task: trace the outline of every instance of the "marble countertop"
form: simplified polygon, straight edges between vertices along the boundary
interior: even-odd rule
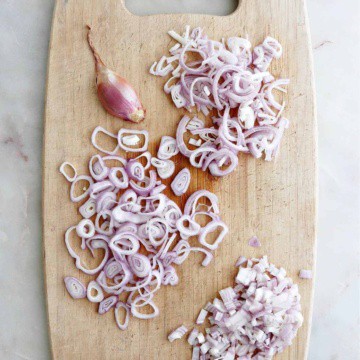
[[[20,359],[42,360],[50,358],[45,307],[42,261],[41,206],[41,174],[43,115],[48,44],[53,5],[52,0],[1,0],[0,13],[0,52],[1,56],[0,79],[0,285],[1,292],[0,309],[0,358],[5,360]],[[359,241],[360,237],[359,222],[360,209],[359,176],[360,172],[359,145],[359,70],[359,4],[357,0],[330,1],[326,0],[308,0],[308,5],[314,54],[318,111],[319,139],[319,174],[320,188],[319,221],[315,301],[309,360],[335,360],[360,359],[359,338]],[[188,0],[169,2],[165,0],[128,0],[128,9],[144,14],[160,8],[170,11],[183,10],[201,12],[205,9],[205,0]],[[206,11],[214,13],[227,13],[236,7],[237,0],[207,0]]]

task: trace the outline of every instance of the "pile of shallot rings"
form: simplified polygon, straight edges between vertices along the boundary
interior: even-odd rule
[[[280,103],[275,99],[274,91],[287,92],[283,87],[290,82],[286,79],[275,79],[268,70],[272,60],[280,58],[282,54],[282,47],[276,39],[268,36],[261,44],[251,49],[251,44],[246,38],[232,37],[220,42],[208,38],[201,28],[191,29],[187,26],[182,36],[173,31],[169,31],[169,35],[178,42],[170,50],[170,56],[164,56],[152,65],[150,73],[161,77],[171,76],[164,86],[164,91],[171,96],[176,108],[184,108],[191,112],[194,106],[207,117],[213,110],[212,127],[205,127],[204,122],[196,117],[185,116],[179,123],[176,139],[181,153],[188,158],[192,166],[208,171],[214,176],[224,176],[234,171],[238,163],[237,155],[241,152],[250,154],[258,159],[265,153],[265,160],[272,160],[278,152],[280,143],[284,131],[290,122],[282,116],[285,106],[284,102]],[[186,143],[184,137],[186,133],[190,138]]]
[[[74,166],[67,162],[61,164],[60,171],[71,184],[70,195],[71,201],[80,205],[78,209],[83,219],[66,231],[65,243],[69,253],[75,260],[76,267],[87,275],[96,275],[96,279],[91,281],[86,288],[79,279],[72,277],[65,277],[65,285],[70,295],[75,299],[87,298],[92,302],[99,303],[98,313],[102,315],[114,307],[116,324],[123,330],[127,328],[130,315],[142,319],[149,319],[159,315],[159,310],[154,301],[154,295],[162,285],[177,285],[179,280],[175,266],[182,264],[192,252],[200,252],[204,254],[202,265],[207,266],[213,258],[212,251],[217,248],[228,231],[227,225],[221,221],[217,197],[208,191],[200,190],[190,195],[183,210],[163,193],[166,186],[157,179],[156,171],[151,169],[154,157],[147,151],[148,137],[147,131],[120,130],[117,136],[98,126],[93,133],[92,142],[96,148],[108,155],[94,155],[89,162],[89,175],[78,175]],[[81,254],[73,248],[76,240],[81,250],[95,256],[94,251],[102,248],[103,258],[96,268],[89,268],[83,263]],[[178,175],[171,186],[176,195],[182,195],[187,189],[190,179],[188,170],[184,169]],[[158,156],[168,159],[179,151],[174,146],[174,139],[166,138],[159,150]],[[112,149],[104,149],[96,142],[99,131],[113,138],[117,138],[117,145]],[[116,154],[119,149],[141,153],[138,157],[128,160]],[[199,245],[194,247],[187,241],[191,237],[198,237]],[[209,220],[206,225],[200,224],[199,219],[203,215]],[[119,295],[126,293],[126,301],[119,301]],[[214,234],[216,238],[208,242]],[[120,317],[120,311],[126,315]],[[144,137],[141,145],[140,136]]]

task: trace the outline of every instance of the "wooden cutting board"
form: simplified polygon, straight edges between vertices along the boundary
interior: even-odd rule
[[[316,233],[317,174],[316,127],[312,62],[308,23],[304,0],[240,0],[239,7],[232,15],[224,17],[196,15],[162,15],[139,17],[129,13],[121,0],[57,0],[55,9],[50,47],[44,137],[44,182],[43,205],[44,249],[47,299],[52,352],[54,359],[148,359],[191,359],[191,348],[184,339],[170,344],[167,340],[168,332],[182,324],[192,324],[202,306],[217,295],[217,291],[232,284],[235,271],[234,264],[240,254],[250,257],[268,255],[271,262],[288,270],[289,275],[299,284],[305,321],[294,342],[278,359],[306,359],[310,333],[313,296],[313,280],[300,280],[297,275],[300,269],[314,269]],[[291,78],[287,99],[286,115],[292,124],[285,134],[278,159],[274,162],[267,162],[240,155],[239,166],[235,173],[219,181],[200,171],[192,171],[193,179],[188,194],[200,188],[205,188],[218,194],[224,221],[229,225],[230,233],[215,254],[214,261],[206,268],[200,267],[201,255],[193,255],[178,269],[180,284],[175,287],[163,287],[154,300],[160,308],[160,316],[154,320],[147,321],[131,318],[129,329],[123,333],[115,326],[113,311],[100,317],[97,313],[97,306],[85,300],[74,301],[67,295],[63,281],[64,276],[77,276],[86,283],[91,279],[77,270],[64,245],[64,231],[80,219],[76,207],[69,201],[69,186],[57,170],[63,161],[71,161],[77,168],[79,173],[86,173],[89,157],[96,152],[90,143],[91,132],[98,124],[115,133],[122,127],[145,128],[151,133],[150,151],[155,154],[156,145],[162,135],[174,135],[182,112],[176,109],[162,90],[164,79],[152,77],[148,72],[150,64],[168,51],[170,40],[166,33],[171,29],[181,32],[186,24],[203,27],[211,38],[248,35],[253,44],[259,44],[268,34],[280,40],[284,49],[283,58],[273,63],[272,70],[275,74]],[[95,88],[94,60],[86,43],[86,23],[93,25],[95,43],[107,65],[121,74],[134,85],[147,109],[147,119],[140,125],[129,124],[108,115],[98,103]],[[262,240],[262,248],[255,249],[248,246],[247,241],[254,233]],[[187,165],[187,160],[177,157],[177,171]]]

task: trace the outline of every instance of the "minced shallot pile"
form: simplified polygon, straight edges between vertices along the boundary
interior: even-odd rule
[[[235,280],[236,285],[219,291],[220,297],[210,302],[201,310],[196,323],[201,325],[207,318],[211,326],[205,329],[205,334],[194,328],[188,337],[189,344],[193,346],[192,360],[220,359],[225,360],[247,360],[251,359],[258,360],[272,359],[274,355],[283,351],[287,346],[291,345],[292,341],[303,322],[303,317],[301,313],[300,296],[297,285],[287,276],[285,270],[269,263],[265,255],[262,259],[248,259],[241,257],[237,263],[239,270]],[[187,333],[188,329],[183,325],[169,334],[169,341],[179,339]]]
[[[191,112],[194,107],[206,116],[212,112],[212,126],[206,127],[204,122],[196,116],[192,118],[185,116],[179,123],[177,133],[177,142],[181,153],[188,158],[192,166],[206,170],[215,176],[224,176],[234,171],[238,164],[238,156],[239,152],[248,153],[259,159],[265,153],[265,160],[271,160],[277,154],[284,130],[288,127],[289,121],[282,116],[285,106],[284,102],[279,103],[275,98],[275,91],[286,92],[283,87],[289,83],[289,79],[275,79],[268,69],[273,59],[279,59],[282,54],[282,47],[276,39],[267,36],[263,43],[253,48],[249,40],[238,37],[231,37],[220,42],[208,38],[202,28],[191,29],[187,25],[184,34],[180,35],[174,31],[169,31],[169,35],[178,42],[169,50],[170,56],[164,56],[151,66],[150,73],[157,76],[169,77],[164,86],[164,91],[169,94],[177,108],[184,108]],[[184,140],[185,135],[189,138]]]
[[[78,175],[74,167],[68,162],[61,164],[60,171],[71,184],[70,195],[71,201],[77,204],[82,203],[78,210],[83,219],[66,231],[65,242],[69,253],[75,260],[76,267],[86,274],[97,276],[86,288],[78,278],[68,277],[64,279],[67,290],[74,299],[87,298],[92,302],[99,303],[98,313],[102,315],[114,307],[116,324],[123,330],[127,328],[130,315],[142,319],[149,319],[159,315],[159,310],[154,301],[154,295],[162,285],[177,285],[179,280],[175,265],[181,265],[192,252],[200,252],[204,254],[202,265],[207,266],[213,258],[212,251],[217,248],[228,231],[226,224],[221,221],[217,197],[209,191],[200,190],[190,195],[183,210],[163,193],[166,187],[157,178],[156,171],[151,169],[152,164],[160,162],[147,151],[148,132],[121,129],[117,136],[98,126],[93,133],[92,142],[96,148],[108,155],[94,155],[89,162],[89,175]],[[93,256],[95,250],[102,249],[104,254],[100,264],[95,268],[89,268],[82,263],[81,256],[74,248],[74,237],[82,249]],[[190,172],[181,170],[170,186],[178,197],[186,192],[190,181]],[[173,147],[174,139],[167,137],[160,147],[157,155],[168,160],[178,151]],[[103,149],[98,143],[99,132],[118,140],[114,149]],[[128,160],[116,154],[119,148],[131,152],[141,152],[137,158]],[[188,238],[196,236],[200,244],[194,247],[189,244]],[[208,235],[219,230],[213,243],[208,243]],[[208,219],[207,225],[202,225],[198,222],[202,215]],[[119,300],[119,295],[127,293],[127,300],[123,302]],[[120,317],[120,310],[125,316]],[[140,136],[145,137],[140,142]]]

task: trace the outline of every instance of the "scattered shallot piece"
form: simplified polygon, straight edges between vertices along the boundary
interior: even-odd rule
[[[186,193],[190,184],[191,179],[191,175],[189,170],[186,168],[184,168],[177,174],[174,180],[173,180],[171,184],[171,188],[176,196],[180,196]]]
[[[257,248],[257,247],[261,247],[261,244],[259,240],[256,236],[254,236],[250,238],[248,242],[249,246]]]
[[[145,117],[145,111],[135,91],[128,81],[117,74],[108,68],[101,59],[93,43],[91,36],[91,27],[87,25],[88,31],[88,35],[87,37],[89,45],[93,53],[95,61],[96,79],[97,91],[99,99],[101,103],[107,112],[114,116],[137,123],[141,122]]]
[[[312,279],[313,275],[312,276],[312,272],[311,270],[301,269],[299,273],[299,277],[303,279]]]
[[[76,179],[77,175],[77,172],[75,168],[72,164],[68,162],[63,162],[65,163],[62,163],[59,170],[61,174],[63,174],[67,181],[72,182]],[[70,172],[65,170],[67,169],[66,168],[70,169],[70,170],[72,173],[72,175],[68,173]]]
[[[173,340],[181,339],[188,331],[188,329],[183,325],[173,331],[169,334],[168,339],[171,342],[175,341]]]
[[[77,299],[85,298],[86,296],[86,289],[82,282],[79,280],[73,277],[65,277],[64,280],[66,288],[72,298]]]
[[[196,324],[203,324],[208,314],[208,311],[204,310],[206,309],[201,309],[201,310],[196,321]]]

